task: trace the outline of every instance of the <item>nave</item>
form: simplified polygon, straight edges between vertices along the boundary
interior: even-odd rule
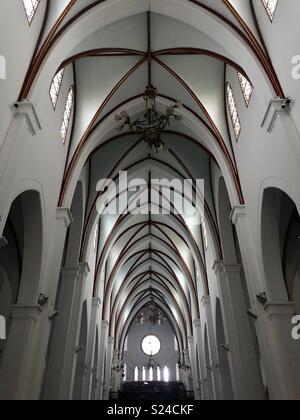
[[[143,401],[153,396],[170,401],[269,400],[300,400],[300,193],[300,116],[299,0],[2,0],[0,18],[0,400],[46,400]]]

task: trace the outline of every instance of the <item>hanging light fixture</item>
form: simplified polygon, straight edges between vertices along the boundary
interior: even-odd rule
[[[165,113],[160,113],[157,109],[156,100],[158,93],[158,89],[152,85],[148,85],[144,94],[145,106],[145,111],[143,119],[138,118],[134,121],[125,110],[118,115],[116,115],[116,121],[121,122],[120,130],[123,131],[127,129],[141,135],[143,140],[149,145],[149,148],[158,152],[164,150],[168,150],[168,147],[165,142],[161,139],[161,135],[165,128],[171,124],[171,120],[181,121],[184,118],[180,115],[176,114],[176,110],[180,108],[182,104],[178,103],[166,107]]]
[[[159,368],[161,367],[158,362],[157,363],[153,356],[152,353],[147,364],[144,366],[147,371],[150,371],[151,369],[155,370],[153,369]]]
[[[162,324],[166,321],[166,317],[163,314],[159,309],[155,303],[154,297],[152,296],[151,295],[150,301],[147,308],[144,312],[140,313],[136,320],[138,324],[142,325],[145,324],[150,324],[154,326],[157,325],[164,325]]]

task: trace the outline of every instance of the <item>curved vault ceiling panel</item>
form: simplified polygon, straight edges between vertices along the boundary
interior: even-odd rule
[[[89,193],[82,251],[82,257],[99,218],[95,209],[97,181],[115,175],[129,167],[129,177],[140,177],[147,180],[151,171],[152,177],[164,176],[170,180],[179,175],[186,177],[205,179],[206,222],[214,248],[218,249],[218,233],[211,182],[212,151],[218,150],[233,174],[236,170],[228,129],[224,97],[224,87],[226,64],[215,53],[225,57],[225,61],[244,60],[248,65],[252,62],[247,47],[238,58],[234,47],[243,45],[242,37],[231,42],[234,35],[233,24],[244,34],[250,29],[260,43],[249,2],[239,1],[204,0],[200,2],[187,0],[108,0],[102,1],[88,0],[70,1],[50,2],[48,17],[43,36],[44,41],[55,23],[62,18],[55,29],[60,30],[74,18],[61,43],[61,49],[67,52],[63,60],[85,51],[112,48],[117,55],[123,49],[140,51],[134,56],[123,52],[123,56],[81,57],[74,62],[76,85],[76,114],[68,163],[78,160],[91,138],[83,136],[100,107],[124,76],[144,57],[145,62],[128,77],[114,93],[95,121],[100,123],[94,143],[97,148],[86,162],[89,174]],[[95,279],[95,293],[101,281],[105,291],[103,317],[110,321],[110,334],[121,333],[122,339],[136,311],[148,302],[152,291],[157,302],[168,315],[175,328],[184,338],[191,329],[191,316],[200,316],[196,301],[196,272],[203,294],[208,293],[201,226],[192,229],[180,216],[110,216],[101,219],[102,242],[99,246]],[[211,51],[213,56],[184,54],[151,56],[151,82],[160,89],[159,110],[170,98],[182,102],[185,114],[190,116],[181,123],[175,122],[164,135],[164,140],[170,147],[170,151],[158,154],[150,153],[144,142],[134,146],[138,138],[129,134],[120,136],[115,125],[101,131],[107,120],[102,119],[121,105],[121,109],[132,109],[131,116],[143,113],[143,101],[139,99],[124,105],[132,98],[142,95],[149,78],[147,55],[148,45],[147,11],[151,8],[151,52],[177,48],[194,48]],[[106,146],[98,146],[112,137],[116,138]],[[67,174],[72,181],[73,172],[68,166]],[[83,14],[87,6],[93,6]],[[68,14],[62,15],[68,6]],[[209,152],[202,145],[208,145]],[[56,53],[54,62],[60,54]]]

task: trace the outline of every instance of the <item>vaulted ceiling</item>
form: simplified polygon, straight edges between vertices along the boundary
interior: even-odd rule
[[[67,65],[73,66],[76,92],[76,105],[72,137],[59,205],[68,206],[83,167],[89,170],[89,191],[82,249],[83,258],[99,218],[96,205],[99,194],[96,190],[97,182],[104,178],[117,178],[119,171],[127,170],[130,179],[141,178],[148,182],[149,178],[205,179],[205,215],[211,251],[220,260],[222,256],[212,184],[212,174],[219,170],[226,182],[231,200],[243,205],[243,197],[234,155],[225,99],[225,85],[226,69],[231,68],[243,73],[254,85],[263,85],[275,94],[282,95],[281,88],[264,46],[255,16],[252,1],[194,0],[74,0],[48,3],[45,20],[35,57],[19,97],[28,97],[43,72],[54,75],[57,69]],[[183,348],[192,330],[192,320],[199,318],[199,295],[208,294],[205,254],[201,226],[190,226],[182,216],[159,216],[150,214],[142,216],[123,215],[103,217],[100,224],[101,234],[94,290],[95,295],[104,292],[103,319],[110,321],[110,334],[116,337],[117,345],[121,348],[131,322],[153,294],[157,304],[169,318]],[[143,94],[148,83],[157,86],[159,110],[179,100],[183,119],[172,123],[163,135],[163,140],[169,145],[169,150],[156,154],[134,133],[119,133],[114,115],[126,110],[132,116],[140,114],[144,108]]]

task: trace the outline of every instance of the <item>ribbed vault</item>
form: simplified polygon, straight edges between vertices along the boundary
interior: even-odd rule
[[[209,295],[205,247],[201,226],[190,226],[181,215],[139,215],[101,216],[96,207],[101,194],[96,188],[99,180],[109,178],[118,181],[120,171],[127,171],[129,180],[140,178],[147,182],[154,177],[170,179],[203,179],[205,183],[205,195],[200,197],[204,204],[206,223],[210,248],[215,260],[222,260],[222,251],[212,188],[212,172],[216,170],[222,172],[233,206],[244,203],[224,99],[226,71],[229,67],[241,73],[263,92],[285,96],[264,45],[250,2],[239,2],[238,10],[228,0],[99,0],[62,1],[55,7],[47,0],[45,19],[34,55],[20,94],[20,99],[30,98],[42,83],[49,82],[45,77],[68,65],[73,69],[75,83],[76,103],[71,141],[59,202],[59,207],[70,207],[80,175],[85,168],[89,174],[88,196],[81,249],[81,261],[85,260],[90,252],[96,225],[100,225],[101,239],[98,249],[94,282],[94,296],[103,296],[102,318],[109,322],[109,335],[115,338],[115,347],[121,351],[129,328],[139,311],[154,297],[156,303],[166,315],[175,331],[181,350],[187,347],[187,338],[192,334],[193,320],[199,319],[199,296]],[[141,115],[144,106],[143,93],[147,84],[153,84],[159,88],[158,105],[161,110],[177,101],[182,103],[183,122],[175,122],[163,133],[170,150],[157,154],[149,151],[146,144],[133,132],[119,134],[113,115],[125,110],[133,116]]]

